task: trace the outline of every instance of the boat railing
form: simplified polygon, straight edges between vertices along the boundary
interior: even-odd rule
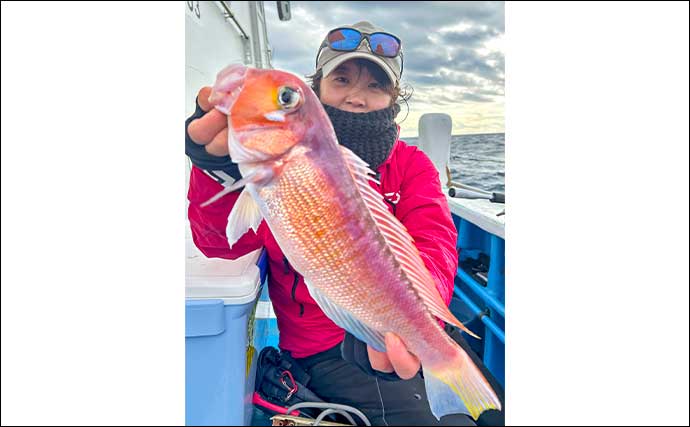
[[[418,127],[418,146],[431,160],[438,172],[443,191],[446,195],[458,234],[457,248],[459,252],[453,299],[451,309],[465,325],[483,339],[478,340],[464,333],[469,343],[497,380],[504,386],[505,358],[505,235],[504,227],[505,197],[503,193],[492,192],[467,185],[452,179],[449,166],[452,125],[452,118],[446,113],[427,113],[420,117]]]

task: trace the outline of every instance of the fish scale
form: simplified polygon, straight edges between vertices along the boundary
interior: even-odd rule
[[[334,301],[368,324],[395,331],[410,342],[419,342],[419,353],[423,352],[427,340],[406,337],[421,336],[419,332],[429,328],[428,323],[434,323],[433,319],[405,279],[384,240],[377,232],[372,218],[365,218],[357,223],[358,227],[348,226],[349,218],[362,218],[361,212],[366,212],[366,206],[352,184],[351,188],[343,184],[328,191],[319,190],[327,187],[327,179],[307,157],[303,162],[295,159],[286,166],[273,188],[265,187],[262,197],[283,203],[267,203],[275,226],[274,233],[281,246],[292,247],[285,252],[306,255],[290,260],[292,265],[305,272],[305,276],[317,278],[313,284],[322,290]],[[315,214],[320,219],[315,223],[305,224],[298,229],[290,225],[300,223],[295,219]],[[371,316],[371,312],[380,313],[396,313],[397,316]],[[345,231],[355,229],[358,239]],[[376,258],[369,258],[364,254],[374,254]],[[284,206],[292,206],[294,210],[288,211]],[[343,287],[342,283],[350,283],[349,287]],[[400,307],[413,309],[400,311]],[[311,257],[305,254],[320,254]],[[347,177],[340,182],[348,182]],[[385,271],[383,279],[381,270]]]

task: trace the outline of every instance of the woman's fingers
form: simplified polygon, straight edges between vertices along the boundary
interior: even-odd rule
[[[379,352],[368,346],[367,347],[369,358],[372,368],[378,371],[390,373],[395,372],[401,379],[410,379],[414,377],[422,366],[418,358],[410,353],[397,335],[388,332],[385,337],[386,352]]]
[[[206,86],[198,91],[197,101],[200,107],[206,114],[202,117],[191,122],[187,129],[190,137],[194,142],[201,145],[205,145],[213,142],[220,132],[227,127],[227,116],[215,109],[208,99],[212,91],[212,87]],[[214,151],[218,151],[216,148]]]
[[[213,141],[222,130],[227,128],[227,116],[214,108],[202,117],[191,122],[187,128],[189,135],[194,142],[198,144],[205,145]]]
[[[228,136],[228,131],[227,126],[217,134],[210,143],[205,146],[206,151],[211,155],[220,156],[225,156],[229,154],[228,146],[227,142]]]
[[[386,333],[385,340],[388,358],[396,373],[403,379],[411,379],[416,375],[420,368],[421,364],[418,358],[407,351],[406,347],[402,342],[399,337],[391,333]]]
[[[367,345],[367,349],[370,363],[373,369],[382,372],[390,373],[395,371],[386,353],[377,351]]]
[[[209,103],[208,99],[212,91],[212,87],[206,86],[202,87],[198,93],[198,97],[197,98],[199,105],[203,111],[208,112],[213,106]]]

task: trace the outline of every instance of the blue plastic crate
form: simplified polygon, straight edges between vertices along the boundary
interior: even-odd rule
[[[250,342],[252,316],[261,285],[266,276],[266,261],[259,250],[236,260],[209,259],[188,246],[187,254],[186,313],[186,358],[185,362],[186,376],[186,425],[250,425],[252,410],[251,398],[254,388],[255,362],[257,354]]]

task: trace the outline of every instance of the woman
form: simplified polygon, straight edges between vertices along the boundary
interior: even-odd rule
[[[301,276],[290,266],[265,223],[255,232],[250,230],[230,250],[225,233],[228,216],[241,191],[233,192],[203,209],[200,204],[242,176],[228,155],[227,140],[227,117],[207,104],[210,88],[202,88],[197,99],[197,111],[187,122],[186,151],[193,163],[189,192],[189,216],[194,242],[206,256],[233,259],[264,246],[269,256],[269,293],[275,310],[280,332],[280,349],[291,356],[310,377],[309,388],[325,401],[350,405],[364,412],[375,425],[474,425],[472,418],[461,414],[442,417],[440,422],[431,414],[420,374],[420,363],[393,333],[385,336],[386,352],[377,352],[338,327],[321,310],[309,294]],[[400,39],[367,22],[360,22],[352,26],[337,28],[329,32],[318,51],[315,72],[311,77],[312,88],[319,97],[333,125],[338,140],[370,165],[381,185],[378,189],[388,204],[391,212],[406,226],[447,305],[451,300],[458,259],[456,249],[457,233],[435,167],[424,153],[398,139],[399,127],[394,120],[399,110],[400,82],[403,66]],[[499,387],[477,358],[476,362],[502,397]],[[462,341],[456,330],[451,335]],[[491,424],[503,424],[494,418]]]

